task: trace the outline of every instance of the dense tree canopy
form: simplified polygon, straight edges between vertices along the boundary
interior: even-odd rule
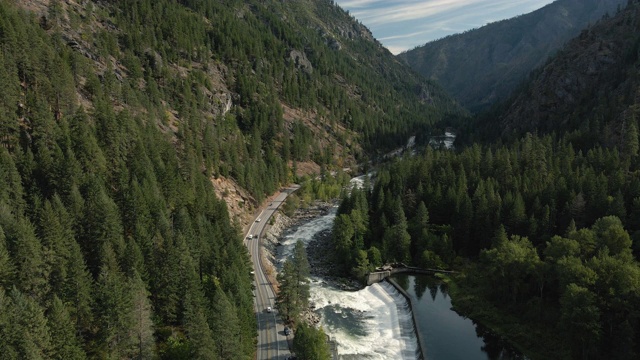
[[[200,141],[173,137],[157,126],[157,106],[143,107],[154,103],[153,94],[114,80],[114,70],[107,70],[97,79],[97,66],[65,44],[58,32],[50,34],[36,18],[18,10],[7,1],[0,1],[0,76],[2,96],[0,122],[0,332],[2,355],[6,359],[31,358],[73,359],[94,358],[197,358],[215,348],[216,359],[251,358],[254,352],[255,329],[247,253],[238,230],[231,222],[225,205],[215,194],[204,165]],[[220,329],[220,321],[232,324],[238,344],[226,344],[211,331]],[[116,39],[97,31],[96,36],[109,56],[120,56]],[[220,304],[214,313],[211,303]]]
[[[637,278],[640,237],[638,203],[640,196],[640,176],[637,157],[622,155],[618,149],[595,146],[585,152],[576,149],[568,141],[550,136],[541,137],[530,135],[506,145],[481,146],[477,144],[457,151],[426,149],[420,155],[395,160],[376,171],[373,188],[353,189],[340,206],[333,231],[336,260],[355,275],[360,276],[385,262],[404,262],[428,268],[465,268],[462,264],[473,264],[461,284],[467,291],[509,313],[516,314],[523,324],[538,324],[561,334],[557,339],[566,340],[572,347],[563,355],[579,358],[599,358],[612,348],[622,349],[616,358],[638,353],[640,319],[631,308],[640,300],[640,283]],[[468,302],[466,308],[472,312],[479,302]]]
[[[309,303],[310,290],[309,281],[310,269],[307,257],[305,247],[303,242],[299,240],[295,246],[294,253],[291,258],[286,260],[281,270],[278,274],[277,278],[279,285],[279,289],[276,300],[277,306],[285,321],[292,322],[298,321],[302,312],[309,308]]]

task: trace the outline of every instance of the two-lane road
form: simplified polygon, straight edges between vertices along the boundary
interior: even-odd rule
[[[266,275],[261,262],[261,258],[262,234],[269,220],[276,210],[285,200],[288,195],[298,189],[298,186],[285,189],[274,199],[267,206],[254,220],[247,233],[244,241],[249,251],[254,268],[255,296],[255,308],[258,326],[257,360],[270,359],[285,359],[290,356],[287,342],[287,338],[284,334],[284,326],[275,309],[275,295],[272,285]],[[252,235],[251,240],[248,235]],[[267,311],[270,307],[271,312]]]

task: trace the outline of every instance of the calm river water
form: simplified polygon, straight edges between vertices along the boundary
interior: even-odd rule
[[[422,338],[422,346],[426,359],[433,360],[457,360],[488,359],[493,360],[526,359],[522,355],[510,348],[499,338],[494,336],[483,327],[476,324],[471,320],[461,316],[451,309],[452,305],[444,284],[439,283],[436,278],[426,275],[409,275],[397,274],[391,278],[404,289],[412,299],[418,327]]]

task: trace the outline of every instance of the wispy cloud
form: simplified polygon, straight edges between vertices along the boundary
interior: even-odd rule
[[[336,0],[338,4],[371,29],[375,36],[394,53],[400,52],[439,38],[455,33],[482,26],[488,23],[530,12],[552,2],[553,0],[407,0]]]

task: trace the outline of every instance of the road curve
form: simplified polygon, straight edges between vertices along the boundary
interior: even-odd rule
[[[291,355],[288,348],[287,338],[284,334],[284,326],[275,308],[275,294],[272,286],[261,264],[262,234],[271,217],[277,209],[285,200],[287,196],[299,188],[297,186],[283,189],[279,195],[266,205],[268,205],[254,220],[245,237],[244,242],[249,251],[251,260],[253,264],[255,290],[254,305],[258,326],[257,360],[286,359]],[[269,306],[273,310],[270,312],[266,311]],[[251,234],[252,239],[248,239]]]

